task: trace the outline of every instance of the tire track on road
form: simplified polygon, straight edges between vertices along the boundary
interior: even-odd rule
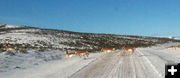
[[[143,57],[149,64],[152,68],[154,72],[156,72],[159,77],[157,78],[163,78],[162,74],[157,70],[157,69],[146,56],[143,56]],[[136,48],[136,52],[137,52],[142,55],[144,55],[142,52],[137,49]]]

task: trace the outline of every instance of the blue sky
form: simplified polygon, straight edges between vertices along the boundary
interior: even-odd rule
[[[166,36],[173,35],[175,36],[180,35],[180,0],[1,0],[0,3],[1,4],[0,11],[0,24],[6,24],[25,25],[38,27],[45,28],[60,29],[80,32],[103,33],[123,34],[130,35],[134,35],[157,36]]]

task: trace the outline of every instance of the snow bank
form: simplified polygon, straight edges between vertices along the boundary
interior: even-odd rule
[[[25,53],[16,53],[14,56],[10,56],[6,53],[8,52],[4,52],[0,53],[0,73],[4,72],[8,72],[12,70],[18,70],[25,69],[35,66],[39,64],[44,63],[51,60],[58,60],[63,58],[64,57],[64,53],[60,51],[36,51],[30,50]]]

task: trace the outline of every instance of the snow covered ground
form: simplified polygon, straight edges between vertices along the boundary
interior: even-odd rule
[[[180,63],[180,48],[176,49],[163,49],[166,47],[173,45],[179,45],[179,43],[167,43],[169,44],[159,45],[147,48],[136,48],[135,52],[134,54],[129,56],[125,55],[124,56],[124,51],[120,50],[114,53],[90,53],[90,56],[86,59],[80,58],[76,56],[69,59],[65,58],[65,54],[61,51],[35,51],[31,50],[26,53],[21,53],[17,54],[14,56],[9,56],[4,53],[0,53],[0,77],[3,78],[164,78],[165,76],[165,64],[172,63]],[[117,52],[122,52],[119,56]]]
[[[96,60],[101,56],[104,54],[100,53],[91,53],[89,57],[85,59],[84,58],[80,58],[76,56],[71,58],[65,58],[65,54],[61,51],[44,51],[40,52],[34,51],[27,51],[29,52],[25,54],[21,53],[14,55],[16,56],[11,56],[7,55],[4,53],[0,53],[0,77],[3,78],[66,78],[72,75],[76,72],[80,70],[84,67]]]
[[[38,65],[42,63],[45,63],[49,61],[55,60],[59,60],[63,58],[64,57],[64,53],[61,51],[42,51],[30,50],[25,53],[17,53],[13,56],[8,56],[10,55],[6,52],[2,52],[2,54],[0,51],[0,73],[4,72],[8,72],[12,70],[21,70],[25,69]]]

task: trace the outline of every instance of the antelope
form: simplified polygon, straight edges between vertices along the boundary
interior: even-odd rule
[[[79,55],[80,59],[82,57],[80,56],[84,56],[88,57],[89,53],[86,51],[76,51],[77,55]]]
[[[69,58],[73,56],[76,56],[77,52],[70,52],[70,53],[66,50],[65,49],[66,58]]]
[[[14,52],[16,48],[15,46],[12,46],[4,44],[6,52],[10,52],[10,56],[14,55],[13,54],[13,50]]]
[[[134,52],[134,48],[132,47],[127,47],[123,46],[122,48],[124,49],[127,55],[133,54]]]
[[[115,48],[103,48],[100,50],[106,53],[109,52],[115,52]]]

